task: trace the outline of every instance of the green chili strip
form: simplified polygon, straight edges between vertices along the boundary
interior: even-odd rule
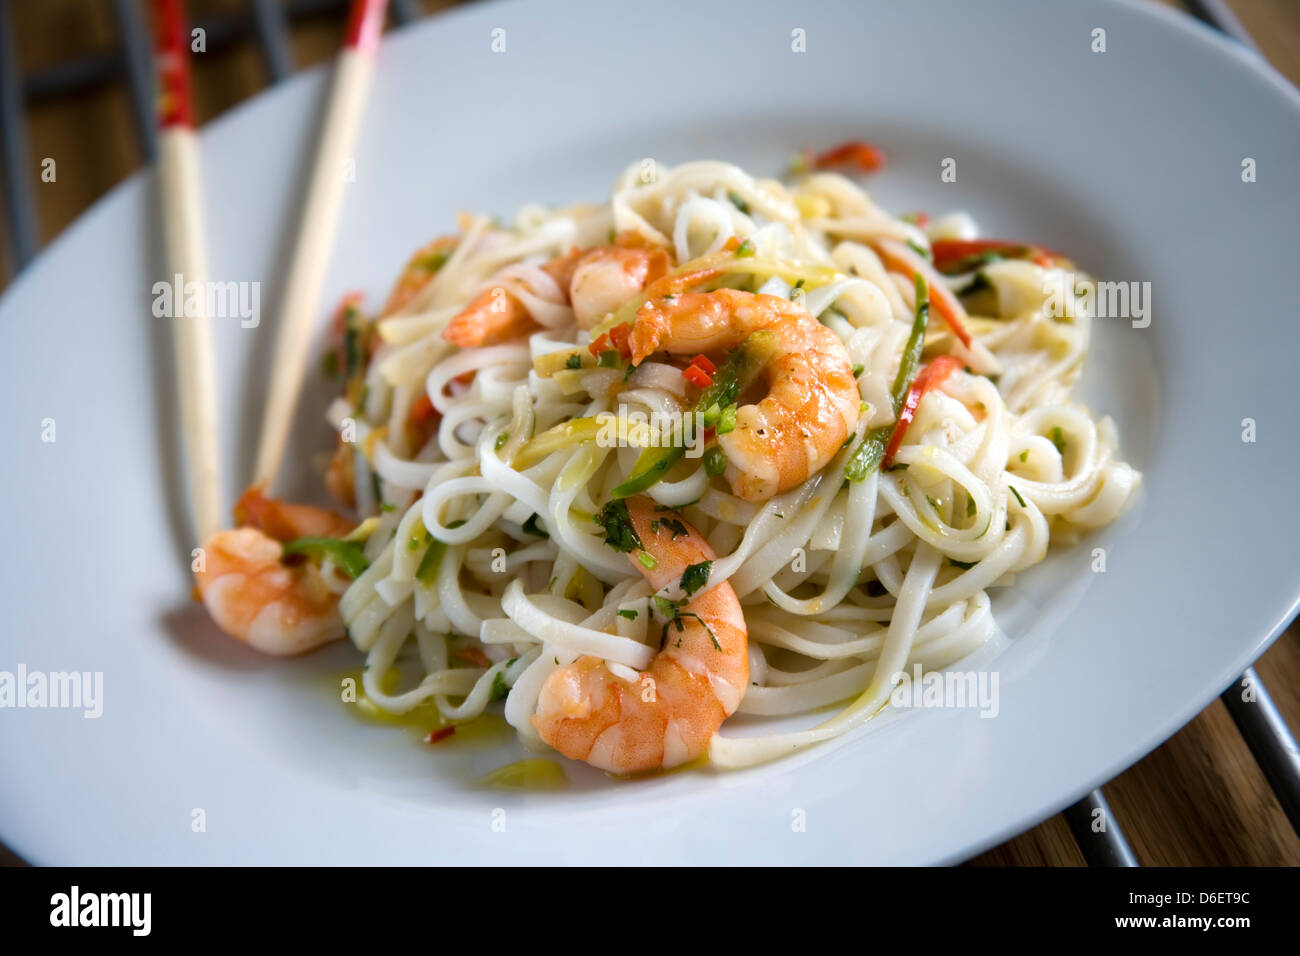
[[[685,449],[678,439],[678,443],[664,447],[654,447],[645,449],[638,458],[629,477],[610,492],[614,499],[624,499],[643,492],[661,480],[668,471],[683,457]]]
[[[920,364],[930,309],[928,287],[924,278],[919,274],[915,275],[916,308],[912,329],[902,355],[899,368],[891,390],[891,399],[896,423],[872,429],[851,456],[845,471],[846,478],[855,482],[862,481],[879,467],[905,401]]]
[[[316,557],[328,557],[354,580],[367,570],[368,564],[364,556],[363,542],[334,538],[309,536],[299,538],[284,544],[282,552],[286,555],[300,555]]]
[[[714,383],[701,394],[695,406],[695,412],[702,415],[706,424],[712,419],[716,421],[719,434],[734,430],[735,418],[734,402],[755,380],[770,360],[776,349],[776,335],[768,330],[761,330],[751,334],[732,351],[714,375]],[[672,446],[649,448],[642,452],[627,479],[611,491],[616,500],[644,492],[658,482],[684,456],[683,436],[677,435]]]

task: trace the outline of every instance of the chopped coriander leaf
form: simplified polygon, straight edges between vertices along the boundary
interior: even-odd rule
[[[582,368],[582,361],[580,356],[576,353],[569,356],[566,361],[566,368],[575,370]]]
[[[756,256],[756,247],[749,238],[746,238],[735,251],[736,258],[746,258]]]
[[[630,363],[625,370],[624,377],[624,382],[627,382],[636,370],[637,366]]]
[[[1051,439],[1059,453],[1064,453],[1066,445],[1062,430],[1059,426],[1053,426],[1051,433]]]
[[[1023,509],[1027,507],[1025,500],[1014,486],[1007,486]]]
[[[549,538],[549,534],[538,526],[537,521],[539,516],[535,512],[522,524],[522,530],[527,533],[533,535],[543,538]]]
[[[940,514],[942,510],[940,502],[933,498],[927,495],[926,497],[926,501],[937,514]]]
[[[966,504],[966,514],[968,518],[975,514],[977,509],[973,498],[968,496]]]
[[[951,565],[964,570],[974,567],[978,562],[973,561],[971,562],[960,561],[956,559],[950,558],[948,560]]]
[[[662,519],[655,519],[652,523],[651,528],[657,534],[663,529],[667,529],[671,534],[672,540],[690,533],[682,522],[674,518],[664,518]]]
[[[687,595],[693,595],[707,583],[712,568],[712,560],[706,560],[701,562],[687,566],[680,579],[680,586]]]
[[[638,616],[638,612],[633,609],[619,609],[615,612],[618,616],[630,620],[636,620]]]
[[[748,215],[750,211],[750,207],[744,199],[734,192],[728,192],[728,200],[742,213]]]
[[[725,473],[727,466],[727,460],[721,449],[715,446],[710,448],[705,452],[703,462],[707,477],[718,477]]]
[[[642,544],[632,523],[625,500],[616,499],[608,502],[603,506],[600,514],[595,516],[595,520],[602,525],[606,535],[605,543],[619,552],[626,553],[642,548]]]
[[[387,502],[380,503],[380,510],[383,512],[391,512],[395,511],[395,505]]]
[[[504,431],[495,439],[494,446],[495,450],[500,451],[509,440],[510,435],[508,431]]]
[[[1029,450],[1025,448],[1020,454],[1018,459],[1022,462],[1026,462],[1029,454]]]
[[[907,463],[897,463],[897,462],[890,465],[885,471],[890,472],[905,471],[909,467]]]
[[[861,376],[866,367],[863,364],[859,363],[852,366],[852,374],[855,379]]]

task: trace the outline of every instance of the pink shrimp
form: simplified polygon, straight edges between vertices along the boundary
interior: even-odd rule
[[[495,285],[481,291],[460,313],[453,317],[443,332],[443,339],[463,349],[498,344],[520,336],[534,328],[536,324],[525,307],[505,286]]]
[[[748,684],[747,630],[739,601],[729,583],[723,582],[696,594],[667,626],[663,648],[634,682],[614,673],[602,659],[587,655],[553,672],[543,684],[533,722],[544,741],[566,756],[618,774],[677,766],[701,755],[724,720],[736,710]],[[689,566],[712,560],[714,553],[702,535],[673,512],[655,511],[651,499],[640,497],[606,505],[606,519],[612,513],[635,543],[628,559],[658,589],[677,581]],[[654,568],[646,569],[645,554],[654,557]]]
[[[568,288],[578,327],[588,330],[645,289],[647,285],[666,274],[671,265],[671,260],[666,251],[659,248],[614,245],[591,249],[577,261]]]
[[[289,655],[301,653],[344,636],[344,627],[337,609],[338,595],[331,590],[316,565],[305,563],[290,566],[284,563],[282,542],[301,537],[343,537],[353,525],[337,513],[316,507],[284,503],[266,498],[255,488],[245,493],[236,508],[236,519],[246,523],[239,528],[217,532],[203,546],[202,562],[195,574],[198,593],[215,622],[226,634],[269,655]]]
[[[686,356],[735,347],[754,331],[775,332],[775,349],[763,372],[768,392],[759,402],[738,408],[734,430],[717,436],[728,463],[726,478],[737,495],[749,501],[763,501],[800,483],[827,464],[857,425],[861,401],[848,352],[839,337],[801,306],[777,296],[722,289],[709,293],[693,292],[649,301],[638,310],[629,338],[633,361],[638,364],[656,350]]]

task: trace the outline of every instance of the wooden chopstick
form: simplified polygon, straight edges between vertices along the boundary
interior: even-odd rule
[[[353,0],[345,46],[340,53],[282,302],[268,395],[265,406],[253,482],[271,491],[280,466],[305,373],[314,322],[319,310],[322,283],[332,250],[344,188],[344,167],[355,142],[371,80],[374,57],[382,30],[388,0]]]
[[[194,528],[200,541],[205,541],[220,528],[220,474],[218,420],[210,318],[206,313],[206,293],[192,298],[200,303],[198,315],[187,309],[184,290],[191,282],[206,290],[207,268],[201,184],[188,60],[189,42],[183,0],[154,0],[153,6],[158,84],[158,167],[168,284],[181,275],[181,288],[172,307],[172,324],[184,443]]]

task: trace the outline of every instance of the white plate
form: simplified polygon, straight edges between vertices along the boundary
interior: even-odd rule
[[[1148,4],[735,4],[654,10],[594,2],[568,5],[501,3],[454,11],[386,38],[326,298],[357,287],[378,298],[411,248],[449,227],[460,207],[510,212],[523,201],[599,199],[631,159],[724,158],[775,174],[797,147],[862,136],[887,146],[893,163],[871,186],[887,208],[971,209],[990,234],[1029,238],[1066,251],[1104,278],[1152,282],[1155,318],[1145,331],[1099,320],[1085,392],[1095,409],[1118,418],[1124,453],[1147,477],[1137,509],[1084,545],[1057,551],[996,602],[1011,643],[998,659],[1000,714],[922,710],[895,715],[835,744],[744,773],[683,772],[626,783],[575,770],[568,791],[514,795],[479,788],[474,779],[513,758],[513,746],[422,748],[409,735],[351,720],[331,689],[358,657],[344,645],[300,661],[266,661],[219,635],[189,598],[188,550],[175,472],[172,357],[162,321],[150,317],[150,284],[161,275],[152,175],[136,175],[67,231],[3,298],[0,376],[5,434],[2,670],[103,671],[103,717],[65,710],[0,710],[0,836],[35,863],[432,862],[930,862],[959,860],[1042,819],[1129,765],[1187,721],[1262,651],[1295,611],[1300,580],[1300,513],[1291,505],[1300,435],[1294,397],[1296,225],[1300,220],[1300,96],[1249,54],[1186,19]],[[307,73],[205,128],[202,139],[213,279],[261,280],[264,312],[272,316],[326,77]],[[218,328],[229,500],[248,471],[273,325],[251,331],[229,320]],[[319,386],[299,415],[296,492],[319,495],[307,451],[328,441]],[[957,183],[939,183],[943,158],[958,160]],[[1107,573],[1091,572],[1092,547],[1107,548]],[[1242,158],[1256,160],[1259,181],[1242,183]],[[1106,29],[1107,52],[1091,53],[1093,28]],[[1242,442],[1242,419],[1257,421],[1258,441]],[[793,29],[805,30],[807,53],[791,52]],[[506,53],[489,49],[496,27],[506,30]],[[56,442],[41,442],[45,418],[56,421]]]

